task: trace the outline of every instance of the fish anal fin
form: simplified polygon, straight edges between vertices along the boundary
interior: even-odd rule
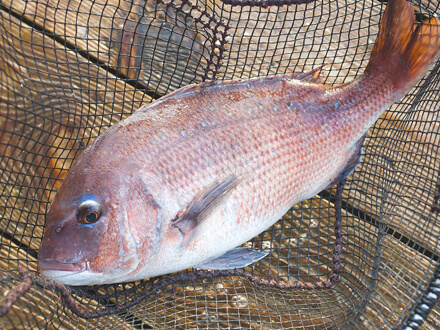
[[[194,268],[214,270],[232,269],[237,268],[242,268],[247,266],[265,257],[268,253],[263,252],[244,247],[237,247],[227,252],[221,256],[211,260],[205,263],[198,265]]]
[[[343,169],[331,182],[324,190],[330,188],[339,182],[347,178],[355,169],[359,163],[360,163],[362,154],[362,150],[365,140],[366,134],[364,134],[356,143],[354,147],[353,148],[353,152],[346,165]]]
[[[204,221],[216,208],[220,204],[228,197],[233,189],[240,183],[242,179],[234,175],[230,175],[222,180],[218,180],[209,185],[199,192],[196,195],[186,208],[178,213],[176,217],[172,222],[172,226],[179,229],[183,236],[185,237]]]

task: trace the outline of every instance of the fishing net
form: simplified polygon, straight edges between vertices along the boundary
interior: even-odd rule
[[[215,271],[187,270],[179,273],[131,283],[83,287],[68,287],[44,279],[38,274],[36,261],[44,226],[46,210],[74,160],[99,134],[143,105],[186,85],[213,79],[245,78],[303,71],[325,64],[322,75],[325,83],[330,85],[348,82],[362,74],[375,40],[385,3],[374,0],[301,1],[291,0],[48,0],[1,0],[0,5],[0,199],[0,328],[192,328],[369,328],[440,327],[440,308],[436,302],[440,286],[439,248],[440,172],[440,63],[436,65],[407,96],[388,110],[368,132],[361,163],[347,181],[293,207],[279,222],[244,245],[270,253],[267,257],[243,270]],[[416,19],[422,21],[440,12],[438,0],[415,1]]]

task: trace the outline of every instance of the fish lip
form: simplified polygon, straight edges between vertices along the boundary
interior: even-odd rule
[[[72,273],[72,272],[79,273],[85,271],[88,267],[88,263],[86,262],[73,263],[63,262],[56,261],[52,259],[42,259],[38,260],[38,266],[40,270],[40,272],[45,273],[43,272],[52,271],[65,272]]]

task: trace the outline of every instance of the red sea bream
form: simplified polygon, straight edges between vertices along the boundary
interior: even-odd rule
[[[274,224],[293,205],[312,196],[349,175],[358,163],[365,134],[386,108],[405,95],[421,78],[439,57],[440,41],[440,21],[435,18],[415,27],[413,6],[404,0],[390,0],[384,14],[380,31],[366,69],[360,78],[343,86],[327,88],[316,81],[320,69],[298,75],[265,77],[241,81],[213,82],[185,87],[139,110],[128,118],[114,125],[98,138],[75,162],[52,203],[47,215],[44,236],[39,253],[39,267],[42,275],[66,284],[80,285],[122,282],[148,278],[189,268],[221,269],[243,267],[263,257],[265,253],[237,247]]]

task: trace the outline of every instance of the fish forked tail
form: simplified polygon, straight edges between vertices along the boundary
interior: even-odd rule
[[[385,10],[379,33],[371,54],[369,63],[365,71],[365,75],[375,75],[380,72],[388,75],[397,90],[405,92],[415,85],[435,62],[440,54],[440,20],[434,17],[415,27],[415,17],[413,5],[405,0],[390,0]]]

